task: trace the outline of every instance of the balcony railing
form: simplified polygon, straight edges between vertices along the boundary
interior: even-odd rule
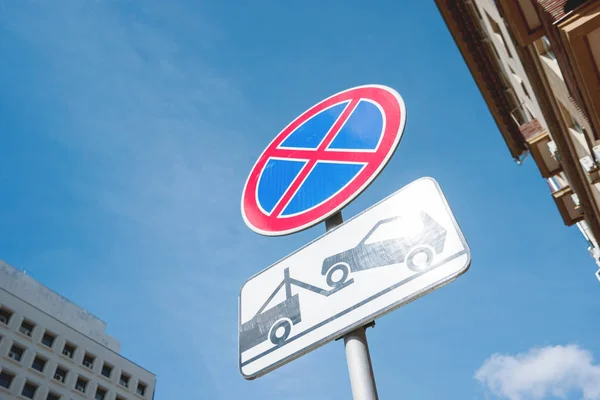
[[[569,184],[561,179],[557,179],[557,177],[553,177],[547,180],[552,193],[553,198],[565,225],[571,226],[583,220],[584,216],[583,209],[579,201],[578,195],[574,193]]]
[[[538,120],[534,118],[529,120],[525,120],[514,117],[518,124],[520,119],[519,129],[527,147],[528,148],[540,171],[542,177],[549,178],[557,174],[562,171],[562,167],[560,163],[560,156],[557,150],[554,142],[546,129],[544,129]]]
[[[534,119],[525,122],[519,125],[519,129],[523,137],[526,141],[534,139],[538,135],[543,134],[544,130],[538,120],[534,118]]]

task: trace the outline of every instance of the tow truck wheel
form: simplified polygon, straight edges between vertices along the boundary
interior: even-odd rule
[[[336,287],[343,284],[347,280],[349,273],[349,268],[348,263],[340,262],[333,265],[328,271],[326,277],[327,284],[332,287]],[[336,273],[337,271],[341,271],[341,275]]]
[[[278,346],[284,344],[291,332],[292,324],[291,320],[287,319],[281,319],[274,324],[271,328],[269,334],[270,341],[274,344]]]
[[[424,271],[431,266],[432,263],[435,256],[435,254],[432,248],[428,246],[423,245],[415,248],[411,250],[407,256],[406,260],[408,268],[416,272],[420,272]]]

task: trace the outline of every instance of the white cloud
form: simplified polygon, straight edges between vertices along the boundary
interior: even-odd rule
[[[600,364],[595,364],[591,352],[574,345],[566,346],[551,346],[540,348],[533,348],[526,352],[515,355],[494,354],[484,362],[475,374],[475,378],[484,384],[493,395],[511,400],[544,399],[557,397],[566,398],[569,394],[576,393],[586,400],[595,400],[600,399]]]

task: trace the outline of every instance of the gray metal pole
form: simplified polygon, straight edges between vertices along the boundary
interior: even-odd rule
[[[353,396],[353,400],[378,400],[378,396],[372,367],[366,333],[366,327],[363,326],[351,332],[344,336],[344,341],[347,361]]]
[[[368,344],[366,336],[366,326],[363,326],[345,335],[344,338],[345,349],[352,391],[354,400],[378,400],[378,396],[374,377]],[[330,217],[325,222],[327,231],[334,228],[344,222],[340,211]]]

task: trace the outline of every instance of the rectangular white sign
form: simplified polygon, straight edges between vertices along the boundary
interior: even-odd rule
[[[422,178],[412,183],[249,279],[241,288],[239,300],[239,362],[241,374],[247,379],[254,379],[401,306],[455,279],[470,267],[470,250],[437,182],[430,178]]]

